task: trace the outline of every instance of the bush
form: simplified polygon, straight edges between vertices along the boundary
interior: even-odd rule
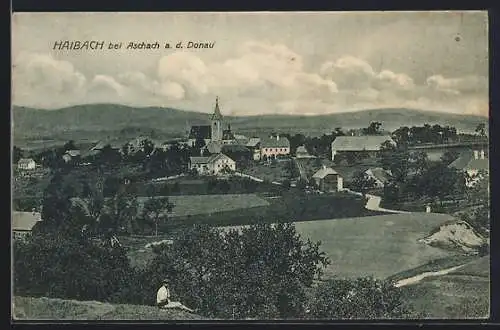
[[[120,291],[129,286],[130,279],[134,276],[134,272],[130,265],[124,250],[119,248],[106,248],[88,240],[67,239],[64,235],[48,234],[33,235],[27,242],[15,241],[14,246],[14,293],[19,295],[42,296],[86,300],[110,301],[120,296]]]
[[[173,293],[185,304],[200,311],[203,315],[226,318],[284,318],[299,317],[304,314],[305,298],[304,288],[311,286],[314,278],[320,276],[322,268],[329,262],[319,248],[319,243],[304,242],[291,224],[278,224],[276,225],[254,225],[240,231],[235,230],[224,233],[208,226],[195,226],[185,230],[171,246],[164,246],[156,251],[157,255],[149,268],[148,280],[159,285],[164,276],[171,278]],[[148,295],[155,295],[152,288]]]
[[[399,288],[394,287],[391,283],[374,279],[369,277],[352,280],[342,279],[330,280],[319,285],[316,289],[309,306],[309,316],[314,319],[379,319],[402,318],[408,315],[408,310],[404,307],[402,295]]]

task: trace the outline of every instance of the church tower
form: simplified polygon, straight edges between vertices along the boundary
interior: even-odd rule
[[[219,108],[218,97],[216,97],[216,102],[214,112],[211,117],[211,140],[214,141],[221,141],[223,136],[223,131],[222,124],[223,118]]]

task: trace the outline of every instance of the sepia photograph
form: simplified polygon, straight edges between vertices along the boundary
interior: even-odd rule
[[[490,269],[489,84],[488,15],[487,11],[343,12],[14,12],[11,17],[11,100],[11,313],[13,321],[108,321],[321,320],[486,320],[490,318]]]

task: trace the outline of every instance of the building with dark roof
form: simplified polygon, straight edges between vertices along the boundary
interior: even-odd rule
[[[337,171],[330,167],[324,166],[311,176],[319,190],[328,192],[339,191],[343,190],[343,179]]]
[[[34,227],[42,220],[40,212],[25,212],[13,211],[12,222],[12,231],[15,239],[22,239],[31,234]]]
[[[198,174],[203,175],[217,175],[225,171],[236,171],[236,162],[225,154],[220,153],[214,154],[208,157],[190,157],[189,162],[189,170],[196,170]]]
[[[335,160],[335,156],[340,152],[344,153],[347,152],[365,152],[372,156],[374,156],[380,151],[381,147],[384,142],[388,141],[395,146],[394,140],[390,136],[376,135],[372,136],[339,136],[335,138],[331,145],[332,157],[332,161]]]
[[[388,180],[389,180],[391,176],[390,172],[380,167],[374,167],[376,168],[371,168],[367,169],[364,173],[374,180],[377,188],[383,188]]]
[[[482,173],[489,173],[489,159],[487,154],[485,150],[474,150],[462,153],[456,160],[451,163],[448,167],[461,171],[464,171],[467,175],[466,186],[472,186],[480,180],[482,179]]]

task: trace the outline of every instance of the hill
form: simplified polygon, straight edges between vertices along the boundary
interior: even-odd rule
[[[141,133],[154,133],[160,138],[168,138],[178,136],[185,136],[188,127],[193,123],[199,123],[208,120],[209,114],[168,108],[152,107],[140,108],[114,104],[89,104],[75,106],[54,110],[38,109],[14,106],[13,110],[14,134],[15,141],[39,139],[79,140],[98,139],[108,135],[114,135],[135,136]],[[275,130],[282,132],[300,132],[313,135],[331,132],[336,126],[345,129],[365,127],[372,121],[378,121],[383,123],[383,129],[391,131],[401,126],[423,125],[425,123],[455,126],[459,131],[472,131],[480,123],[487,123],[487,118],[483,117],[408,109],[374,109],[314,116],[276,115],[236,117],[227,116],[226,120],[230,123],[234,131],[244,134],[257,135]]]
[[[161,310],[152,306],[145,306],[122,304],[113,304],[94,301],[82,301],[43,297],[39,298],[25,297],[20,297],[16,296],[13,300],[14,307],[12,315],[14,320],[202,320],[207,318],[181,311],[173,310]]]

